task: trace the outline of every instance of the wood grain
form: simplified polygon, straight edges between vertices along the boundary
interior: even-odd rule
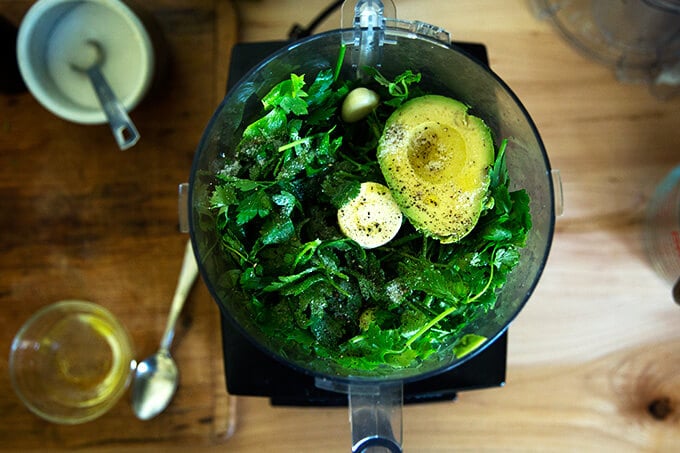
[[[680,311],[670,298],[670,287],[651,270],[641,240],[644,209],[656,184],[680,159],[680,98],[660,102],[644,86],[618,83],[610,69],[591,61],[567,44],[547,22],[535,18],[524,0],[398,0],[398,16],[442,25],[458,40],[485,43],[492,68],[520,98],[538,126],[554,168],[561,170],[566,212],[558,220],[551,254],[539,287],[510,330],[507,384],[502,388],[460,394],[456,402],[411,406],[404,410],[404,443],[408,452],[572,452],[577,451],[680,452]],[[150,0],[146,3],[167,34],[172,57],[166,88],[134,112],[144,140],[133,152],[118,153],[105,127],[82,127],[60,121],[41,109],[29,95],[0,96],[0,217],[4,226],[0,242],[0,346],[8,352],[10,339],[23,320],[39,306],[64,297],[89,298],[109,307],[129,327],[141,358],[154,350],[162,332],[186,237],[176,230],[176,184],[187,180],[193,149],[221,94],[231,40],[254,41],[285,39],[293,23],[308,24],[327,0],[239,0],[232,3],[221,0]],[[0,359],[0,436],[4,448],[17,450],[53,448],[116,451],[196,450],[254,452],[349,451],[349,426],[345,409],[272,408],[265,399],[239,397],[236,431],[228,440],[225,432],[231,400],[224,392],[216,308],[201,283],[191,294],[175,350],[184,379],[170,410],[148,423],[137,422],[125,401],[100,420],[78,427],[60,427],[41,421],[24,409],[9,388],[5,359]],[[31,2],[12,0],[0,2],[0,13],[17,21]],[[338,27],[337,12],[321,24],[320,30]],[[239,21],[236,33],[234,8]]]
[[[677,377],[680,372],[680,340],[642,345],[573,366],[556,363],[538,366],[516,366],[509,369],[507,385],[502,388],[463,393],[455,402],[407,406],[404,411],[404,446],[407,452],[550,452],[613,451],[625,453],[642,452],[676,452],[678,445],[678,426],[680,422],[680,384]],[[347,412],[343,409],[307,409],[271,408],[265,400],[244,398],[239,400],[239,423],[235,435],[224,445],[205,447],[202,451],[272,451],[283,452],[316,451],[349,452]],[[144,447],[128,451],[146,451]],[[181,447],[167,450],[182,451]]]
[[[118,150],[107,126],[80,126],[57,119],[41,107],[28,93],[0,97],[0,216],[2,223],[0,270],[0,343],[4,358],[0,363],[0,436],[6,449],[78,448],[111,445],[188,442],[205,445],[224,435],[229,408],[222,371],[218,311],[201,282],[196,285],[182,315],[173,351],[180,366],[182,383],[176,397],[164,416],[145,423],[135,420],[126,396],[110,413],[86,426],[55,426],[37,419],[22,406],[10,387],[6,359],[12,337],[32,312],[53,301],[72,298],[95,301],[112,311],[130,331],[139,360],[158,348],[180,267],[186,235],[178,233],[178,184],[188,180],[193,154],[204,127],[224,92],[224,75],[237,25],[231,2],[193,1],[144,1],[143,6],[156,21],[166,39],[168,62],[164,76],[146,100],[131,115],[142,135],[138,145],[124,153]],[[18,25],[31,1],[2,1],[0,13]]]

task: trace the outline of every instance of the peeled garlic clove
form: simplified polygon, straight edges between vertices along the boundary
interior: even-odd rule
[[[364,87],[358,87],[349,92],[345,98],[342,105],[341,114],[343,121],[350,123],[356,122],[364,118],[374,110],[379,105],[379,97],[377,93]]]

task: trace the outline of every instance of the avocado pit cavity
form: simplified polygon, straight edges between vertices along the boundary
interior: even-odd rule
[[[425,122],[415,128],[411,135],[410,143],[407,149],[409,163],[417,177],[429,183],[436,184],[441,184],[462,168],[467,159],[466,144],[456,129],[445,126],[438,122]]]

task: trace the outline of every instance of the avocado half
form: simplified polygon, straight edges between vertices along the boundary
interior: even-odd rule
[[[483,208],[489,184],[489,170],[493,163],[494,151],[491,131],[481,119],[468,113],[468,106],[456,100],[438,95],[427,95],[407,101],[389,117],[378,145],[377,158],[386,182],[403,213],[417,230],[444,243],[456,242],[469,233],[475,226]]]

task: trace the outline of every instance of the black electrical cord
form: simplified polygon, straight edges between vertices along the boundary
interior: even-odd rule
[[[306,28],[299,24],[294,24],[288,35],[289,39],[296,40],[310,36],[319,25],[322,22],[338,8],[343,4],[344,0],[337,0],[324,9]]]

